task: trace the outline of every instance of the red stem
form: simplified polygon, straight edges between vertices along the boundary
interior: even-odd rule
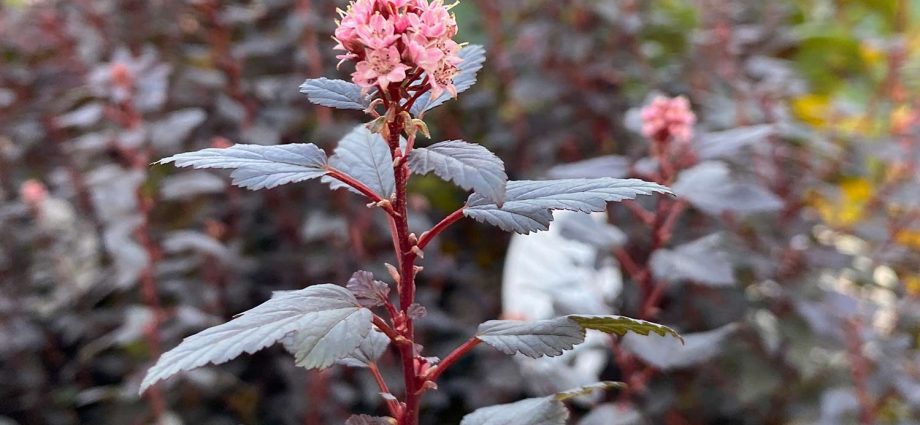
[[[851,373],[853,381],[860,407],[859,420],[862,425],[871,425],[876,423],[877,412],[868,388],[869,365],[867,360],[862,353],[862,344],[860,336],[860,326],[858,321],[852,320],[847,325],[846,336],[851,366]]]
[[[373,318],[373,322],[376,327],[382,332],[386,335],[395,343],[399,340],[402,336],[386,323],[385,320],[380,317],[375,315]]]
[[[634,201],[627,200],[623,202],[623,205],[627,207],[631,212],[645,224],[651,226],[654,222],[654,214],[650,212]]]
[[[415,102],[427,89],[418,90],[405,104],[399,105],[403,92],[401,85],[390,85],[387,90],[380,90],[381,97],[388,110],[388,115],[393,117],[386,125],[387,142],[391,151],[396,191],[394,199],[384,200],[364,185],[339,170],[327,168],[329,175],[356,189],[383,208],[389,213],[389,224],[398,266],[399,311],[391,304],[385,304],[394,326],[390,326],[381,318],[375,315],[374,324],[390,338],[398,349],[402,363],[405,392],[405,399],[401,408],[397,409],[388,401],[391,411],[397,419],[399,425],[418,425],[420,397],[427,387],[425,377],[419,375],[427,372],[421,365],[425,364],[417,352],[414,340],[414,322],[408,311],[415,299],[415,261],[421,249],[429,243],[431,239],[452,223],[462,218],[462,209],[455,212],[426,233],[418,240],[410,233],[408,224],[407,185],[410,174],[406,159],[413,148],[414,131],[405,131],[412,124],[405,121],[405,112],[411,109]],[[405,132],[410,133],[405,150],[400,148],[400,137]],[[371,370],[380,385],[386,386],[378,372]],[[455,360],[449,356],[447,366]]]
[[[638,315],[640,319],[653,319],[658,313],[658,306],[665,293],[666,283],[656,281],[650,270],[649,260],[654,252],[667,244],[671,239],[674,227],[688,205],[684,200],[672,200],[665,197],[659,197],[654,215],[637,204],[630,203],[626,205],[638,218],[651,227],[652,242],[648,253],[640,265],[624,248],[614,249],[614,254],[627,274],[640,285],[642,295]],[[641,391],[656,371],[653,367],[647,367],[639,373],[635,367],[635,358],[618,353],[616,361],[623,371],[625,379],[634,391]],[[652,150],[654,157],[659,161],[660,175],[655,179],[667,185],[675,176],[677,170],[667,154],[665,140],[653,140]]]
[[[657,315],[657,306],[660,302],[664,294],[665,284],[655,283],[651,285],[651,289],[640,310],[639,318],[645,320],[652,318]]]
[[[138,242],[145,250],[148,260],[139,277],[142,300],[146,306],[153,311],[153,319],[144,332],[150,351],[151,358],[158,358],[162,351],[161,344],[160,328],[164,320],[164,314],[159,299],[156,278],[156,265],[159,254],[159,248],[151,236],[150,225],[150,213],[153,207],[154,200],[145,193],[143,187],[138,187],[135,193],[141,222],[134,231],[134,235]],[[143,118],[133,105],[133,89],[130,98],[113,108],[121,114],[117,122],[126,129],[131,129],[140,125]],[[119,148],[121,152],[129,162],[130,168],[146,172],[149,162],[149,153],[146,148],[130,149],[123,149]],[[146,391],[155,417],[158,423],[166,411],[166,403],[160,388],[155,385]]]
[[[420,97],[424,93],[428,92],[427,84],[428,78],[426,77],[422,84],[422,89],[417,91],[413,97],[402,107],[402,109],[410,112],[415,103]]]
[[[391,394],[391,393],[386,382],[375,363],[372,362],[368,364],[368,368],[371,372],[378,386],[383,393],[387,394]],[[401,412],[400,406],[393,400],[387,399],[386,403],[391,415],[394,417],[399,417]]]
[[[464,208],[460,208],[446,217],[429,230],[423,233],[420,237],[417,245],[420,249],[424,249],[433,239],[435,237],[452,224],[458,221],[464,217],[463,212]]]
[[[478,338],[473,337],[453,351],[438,364],[427,377],[428,380],[434,382],[449,368],[481,342]]]
[[[136,237],[147,253],[148,261],[140,276],[141,290],[143,301],[153,312],[153,320],[145,330],[145,334],[150,350],[151,358],[157,358],[162,351],[159,329],[164,319],[164,314],[159,301],[155,272],[158,248],[150,236],[149,223],[150,200],[143,195],[142,189],[138,189],[137,195],[140,206],[142,221],[136,231]],[[159,386],[153,386],[147,391],[156,418],[161,418],[166,410],[166,404]]]
[[[410,239],[407,215],[407,185],[409,174],[407,162],[401,160],[402,156],[408,156],[411,147],[407,146],[406,153],[399,148],[400,137],[406,124],[400,121],[402,109],[398,102],[400,86],[391,85],[388,92],[395,101],[389,106],[397,108],[393,121],[387,123],[389,136],[388,141],[394,162],[394,170],[396,193],[391,225],[394,232],[397,258],[399,267],[400,280],[398,284],[400,312],[392,319],[401,338],[397,344],[402,362],[405,388],[405,407],[397,419],[400,425],[418,425],[419,389],[421,381],[417,375],[416,362],[417,355],[414,340],[414,327],[412,318],[407,314],[408,307],[414,302],[415,292],[415,278],[413,244]]]
[[[387,212],[392,217],[398,216],[400,213],[396,212],[391,204],[387,202],[383,199],[371,189],[361,182],[341,171],[332,167],[327,166],[327,175],[344,183],[358,191]]]
[[[322,425],[324,422],[322,411],[319,407],[324,405],[328,400],[328,388],[326,371],[309,371],[307,378],[307,391],[311,401],[308,405],[304,420],[304,425]]]
[[[613,251],[615,256],[623,268],[632,279],[637,282],[641,282],[645,280],[645,275],[647,271],[639,266],[626,250],[622,248],[618,248]]]
[[[345,173],[332,167],[327,167],[327,173],[329,176],[338,180],[357,190],[372,201],[376,203],[382,201],[382,198],[364,184]]]
[[[661,243],[667,243],[670,239],[672,235],[673,229],[677,221],[681,214],[687,206],[687,202],[683,200],[678,200],[670,205],[669,210],[665,219],[661,226],[658,230],[657,239]]]
[[[670,159],[668,148],[668,136],[663,137],[665,138],[651,140],[653,157],[657,160],[659,167],[660,180],[659,183],[669,184],[675,175],[675,171]]]

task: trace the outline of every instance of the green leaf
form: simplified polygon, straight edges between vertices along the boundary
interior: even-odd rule
[[[551,357],[559,355],[584,341],[587,329],[593,329],[622,336],[630,332],[646,336],[653,333],[663,336],[674,336],[683,343],[682,337],[674,330],[665,326],[641,320],[620,316],[570,315],[547,320],[529,321],[501,320],[488,321],[480,325],[476,337],[481,341],[506,354],[513,355],[519,353],[532,358],[547,356]]]
[[[642,335],[648,335],[654,333],[663,336],[672,336],[682,341],[683,340],[680,334],[671,328],[655,323],[622,316],[600,316],[578,315],[571,315],[567,317],[576,322],[586,329],[592,329],[601,331],[610,334],[615,334],[619,336],[623,336],[630,332]]]
[[[598,383],[588,385],[556,393],[554,397],[558,400],[563,401],[582,396],[588,395],[596,391],[601,391],[614,388],[626,388],[625,384],[621,382],[609,381],[603,381]]]

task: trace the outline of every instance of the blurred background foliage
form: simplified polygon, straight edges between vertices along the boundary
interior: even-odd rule
[[[544,364],[511,360],[482,347],[450,374],[425,404],[424,424],[458,423],[464,411],[549,391],[568,381],[619,379],[631,389],[579,401],[573,424],[920,424],[920,146],[920,2],[909,0],[749,0],[465,0],[455,7],[463,41],[485,45],[490,56],[475,88],[427,118],[436,140],[462,139],[483,144],[502,156],[513,179],[559,176],[643,176],[656,167],[636,126],[636,111],[656,93],[687,96],[700,120],[676,183],[683,207],[665,244],[631,212],[658,213],[655,200],[613,208],[592,227],[546,233],[544,239],[514,236],[465,220],[427,251],[420,298],[430,308],[419,329],[428,355],[443,355],[470,335],[478,323],[495,317],[567,313],[568,308],[638,315],[648,298],[641,285],[649,273],[662,292],[651,310],[653,318],[695,337],[683,349],[664,342],[597,339],[569,358]],[[363,116],[312,107],[296,88],[306,77],[347,77],[348,69],[336,70],[331,35],[336,0],[193,1],[162,0],[3,0],[0,16],[0,424],[341,424],[349,411],[381,412],[374,381],[360,370],[336,368],[320,373],[297,370],[284,350],[274,349],[172,380],[141,400],[135,395],[141,376],[156,355],[185,336],[266,300],[272,291],[345,280],[359,267],[386,276],[382,263],[391,261],[384,223],[348,193],[302,184],[254,194],[228,186],[226,175],[147,165],[176,152],[237,143],[271,144],[312,141],[328,149]],[[464,193],[432,177],[413,182],[416,228],[422,230],[463,203]],[[398,362],[385,356],[384,375],[398,379]]]

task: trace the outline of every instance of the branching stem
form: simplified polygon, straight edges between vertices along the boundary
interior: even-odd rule
[[[391,394],[387,384],[375,362],[368,363],[368,368],[371,372],[376,382],[382,393]],[[401,407],[396,400],[387,399],[386,402],[390,414],[394,417],[399,417],[401,413]]]
[[[358,191],[387,212],[389,215],[394,216],[398,215],[389,201],[383,199],[371,189],[363,183],[355,179],[342,171],[330,166],[327,166],[327,175],[342,182]]]
[[[393,101],[389,106],[396,108],[387,124],[387,142],[391,150],[396,189],[395,198],[391,206],[394,211],[391,215],[391,232],[394,238],[399,275],[399,312],[392,318],[397,336],[397,345],[402,363],[405,391],[404,407],[399,413],[397,419],[399,425],[417,425],[419,410],[419,389],[422,382],[418,376],[416,344],[414,342],[414,328],[413,319],[407,314],[409,307],[414,301],[415,296],[414,245],[410,239],[407,212],[407,186],[409,175],[408,163],[401,158],[410,154],[411,146],[407,145],[404,152],[400,147],[400,137],[408,123],[404,122],[403,107],[399,104],[400,86],[391,85],[388,91]]]
[[[395,343],[401,338],[401,335],[395,331],[392,327],[388,325],[384,319],[374,314],[373,321],[374,325],[382,332],[386,335]]]
[[[427,377],[427,380],[434,382],[450,367],[471,350],[482,342],[477,337],[472,337],[466,342],[454,350],[437,365]]]
[[[465,208],[460,208],[446,217],[429,230],[423,233],[420,237],[417,245],[420,249],[424,249],[433,239],[435,237],[452,224],[458,221],[464,217],[463,210]]]

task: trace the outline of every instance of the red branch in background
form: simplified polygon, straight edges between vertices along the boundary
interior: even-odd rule
[[[878,413],[876,409],[876,405],[872,398],[871,393],[868,387],[868,381],[870,374],[870,365],[868,359],[863,355],[862,346],[861,326],[858,320],[853,319],[846,326],[845,332],[847,343],[847,351],[851,366],[851,374],[857,397],[859,404],[859,416],[860,424],[865,425],[871,425],[876,424],[876,420]]]
[[[648,225],[652,242],[642,255],[635,256],[622,247],[615,249],[613,253],[629,277],[639,285],[640,293],[638,309],[638,317],[645,320],[655,319],[659,313],[659,306],[664,297],[666,284],[655,279],[649,262],[654,252],[667,246],[671,239],[674,228],[687,206],[686,200],[657,196],[655,212],[651,212],[634,202],[627,202],[626,207],[641,222]],[[656,161],[658,170],[651,178],[657,183],[670,186],[680,169],[692,166],[694,161],[688,161],[684,158],[677,159],[676,154],[688,150],[696,118],[686,98],[681,97],[671,98],[657,97],[640,112],[643,123],[642,132],[649,140],[651,154]],[[649,365],[639,371],[634,357],[620,348],[616,339],[610,339],[615,351],[615,359],[629,385],[621,397],[641,392],[655,373],[655,369]],[[644,259],[637,262],[636,257]]]
[[[156,279],[156,264],[160,256],[160,249],[151,235],[150,222],[150,213],[156,201],[140,185],[136,192],[138,211],[141,220],[134,232],[137,240],[147,254],[147,262],[139,275],[143,303],[152,311],[153,317],[144,332],[147,340],[151,357],[156,359],[162,353],[160,329],[165,317],[159,298]],[[110,107],[109,112],[113,119],[126,130],[136,129],[142,123],[143,118],[138,110],[134,107],[135,83],[137,76],[132,75],[128,67],[117,62],[112,64],[110,69],[112,84],[122,89],[128,94],[124,100]],[[126,161],[131,169],[146,173],[150,158],[149,148],[145,144],[135,148],[123,148],[116,139],[113,144],[116,150]],[[160,387],[154,387],[148,392],[155,417],[158,422],[167,409]]]

